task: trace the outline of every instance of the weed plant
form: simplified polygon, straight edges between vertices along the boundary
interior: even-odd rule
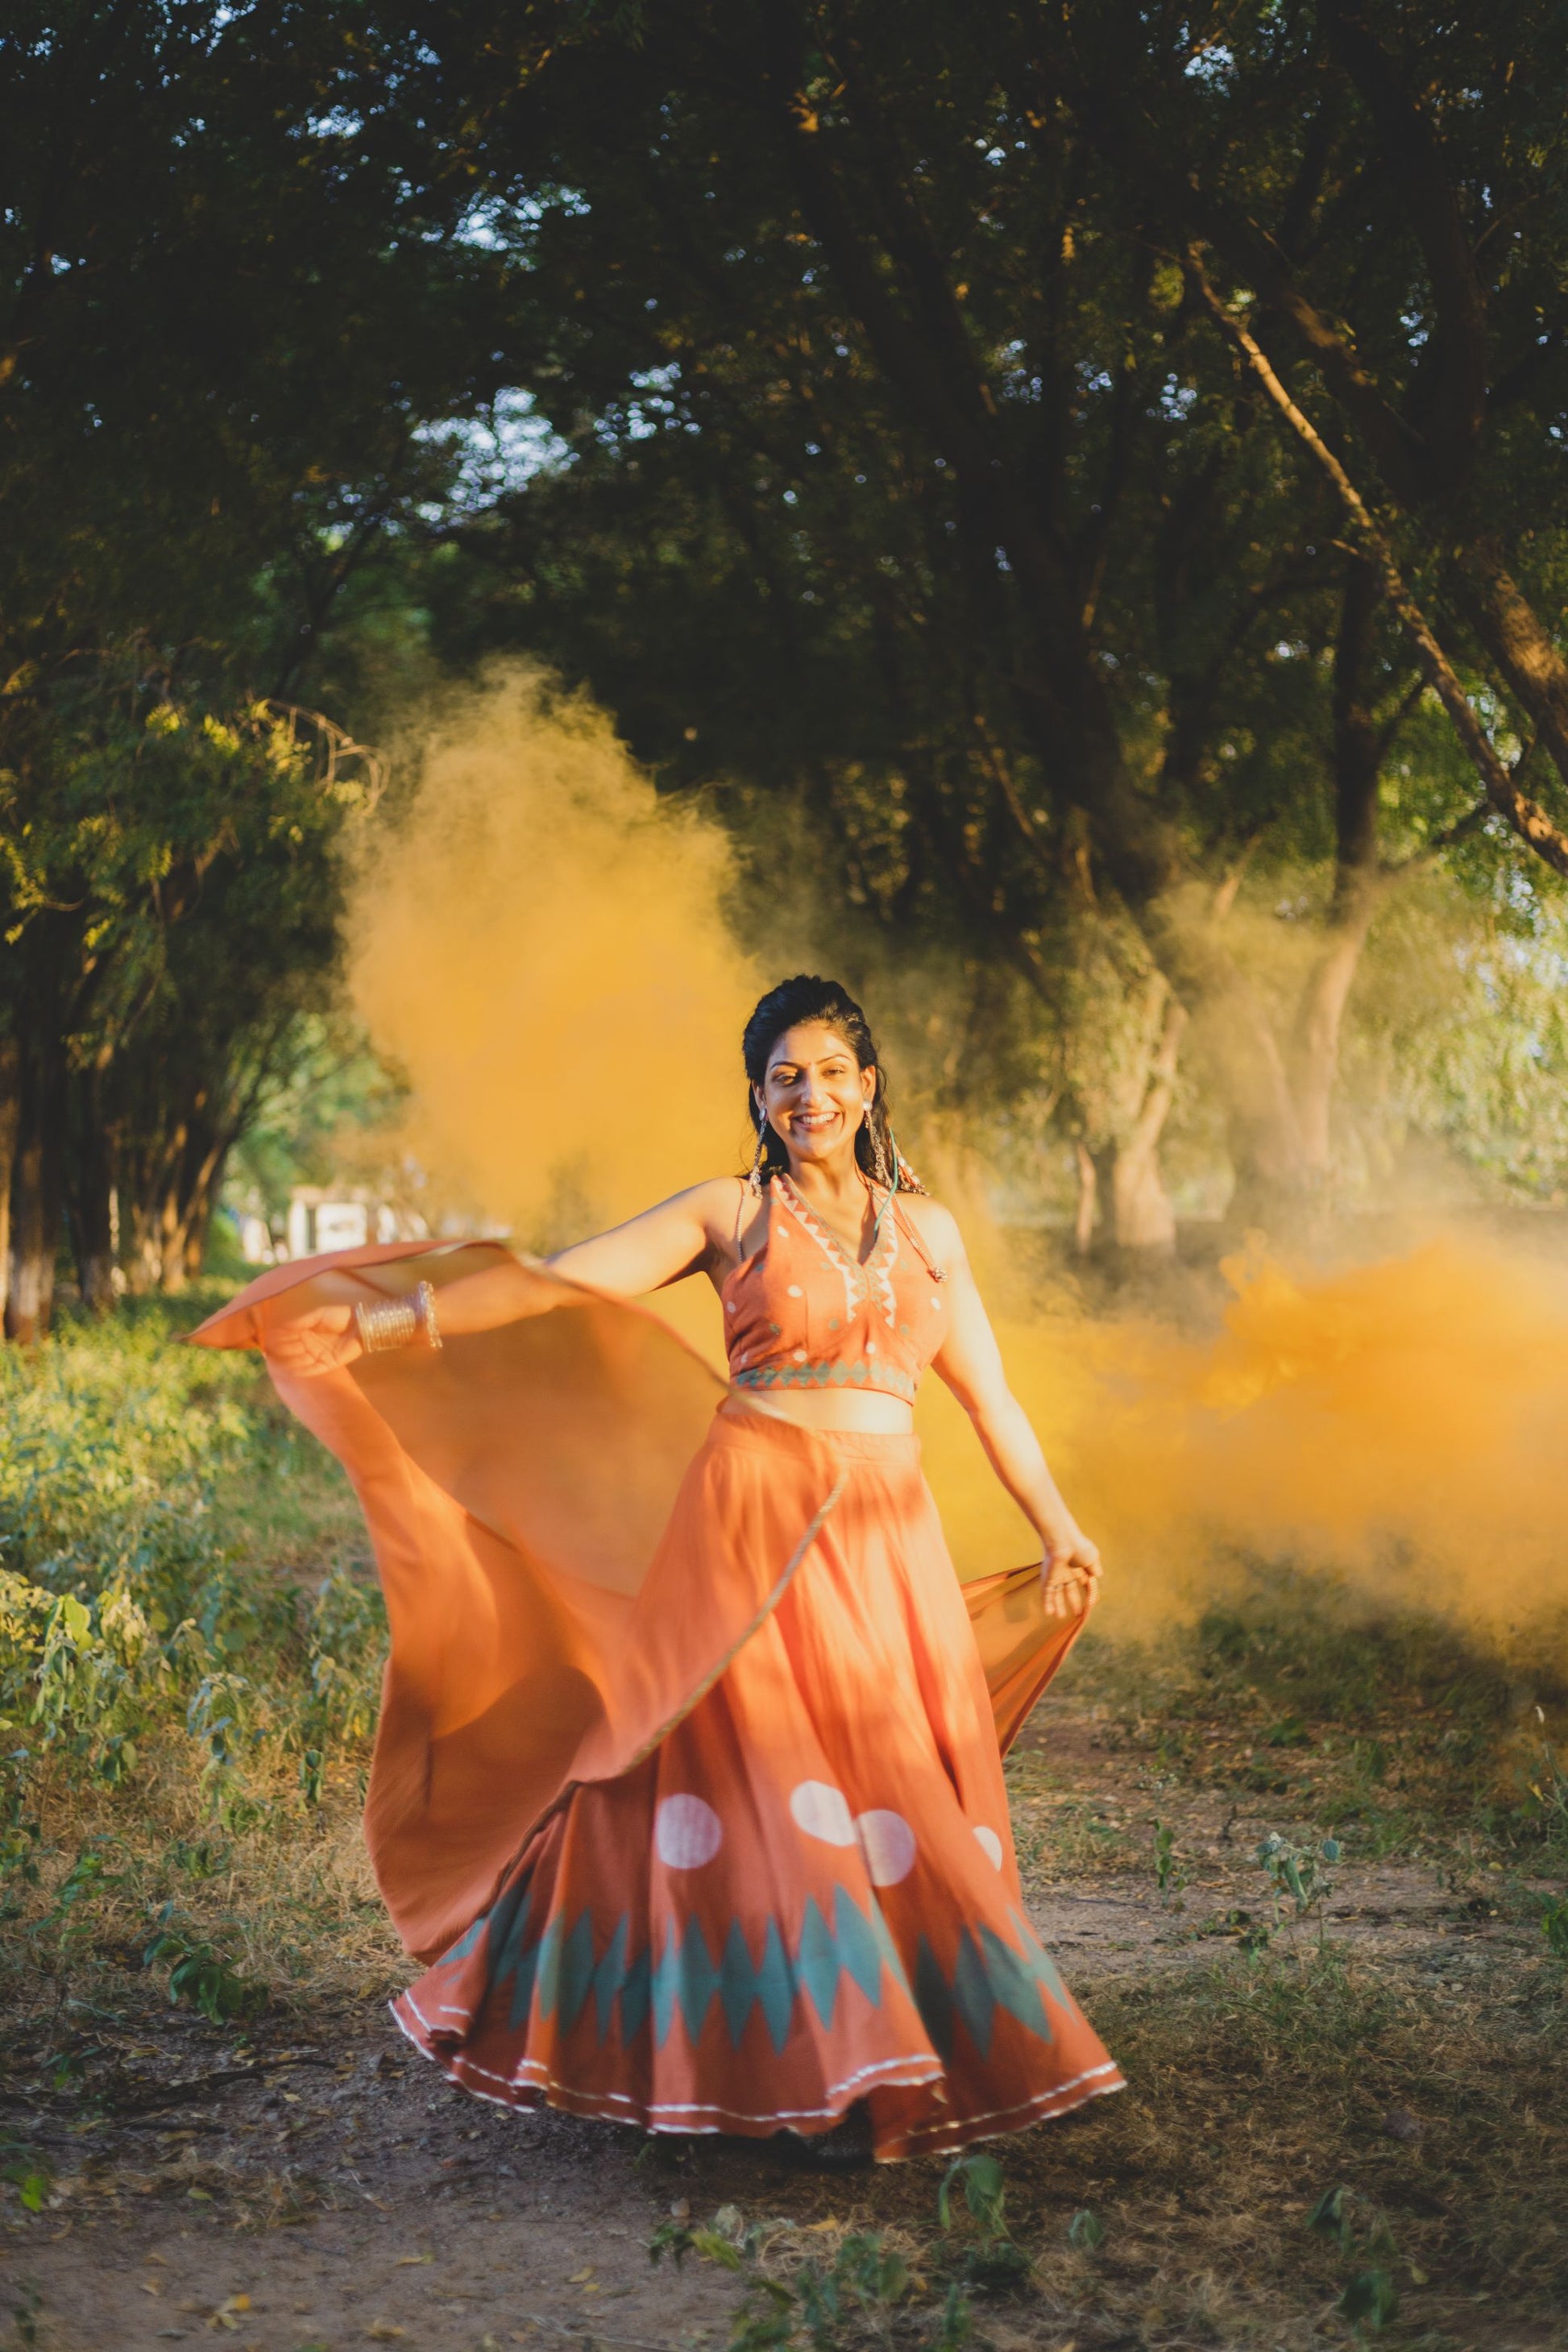
[[[1354,1860],[1442,1853],[1459,1862],[1477,1850],[1540,1878],[1568,1876],[1568,1780],[1554,1725],[1568,1725],[1568,1622],[1535,1624],[1516,1646],[1432,1614],[1377,1609],[1351,1589],[1276,1562],[1246,1563],[1239,1594],[1165,1634],[1157,1651],[1086,1638],[1074,1656],[1078,1692],[1100,1702],[1107,1743],[1136,1746],[1165,1780],[1229,1791],[1245,1805],[1260,1797],[1332,1834]]]
[[[1104,1885],[1110,1919],[1147,1906],[1181,1965],[1134,1966],[1078,1988],[1132,2085],[1128,2095],[961,2164],[880,2168],[836,2222],[744,2221],[727,2204],[685,2249],[736,2270],[744,2348],[886,2343],[948,2352],[1047,2324],[1053,2341],[1287,2345],[1389,2336],[1468,2344],[1471,2297],[1500,2312],[1559,2313],[1568,2294],[1568,2140],[1557,2095],[1568,2053],[1568,1813],[1560,1678],[1441,1624],[1363,1613],[1307,1579],[1260,1571],[1250,1592],[1147,1653],[1086,1641],[1076,1654],[1070,1703],[1102,1748],[1132,1750],[1147,1808],[1111,1797],[1098,1767],[1070,1775],[1049,1733],[1017,1751],[1008,1773],[1026,1880]],[[93,2078],[95,2019],[137,1979],[237,2036],[264,2000],[281,2011],[385,1991],[405,1974],[364,1863],[358,1826],[385,1631],[355,1506],[335,1466],[284,1416],[250,1358],[209,1356],[172,1344],[205,1301],[69,1329],[42,1350],[0,1354],[0,1978],[11,2000],[7,2068],[68,2094]],[[1521,1963],[1503,1945],[1388,1960],[1352,1951],[1322,1918],[1323,1874],[1419,1853],[1458,1894],[1468,1871],[1509,1888],[1536,1957]],[[1242,1936],[1216,1959],[1192,1924],[1205,1865],[1177,1821],[1195,1800],[1279,1820],[1236,1851],[1256,1872],[1258,1902],[1309,1930]],[[19,2144],[0,2149],[5,2191],[30,2213],[48,2196],[47,2168]]]
[[[213,2016],[249,2014],[268,1988],[387,1972],[395,1951],[374,1903],[355,1831],[385,1644],[384,1615],[345,1481],[279,1407],[252,1358],[212,1355],[174,1344],[205,1302],[135,1307],[108,1324],[70,1326],[42,1349],[0,1351],[0,1965],[47,1978],[141,1955],[165,1973],[172,1991]]]

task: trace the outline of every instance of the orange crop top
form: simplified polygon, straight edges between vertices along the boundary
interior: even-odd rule
[[[730,1275],[721,1289],[731,1385],[742,1388],[854,1386],[913,1401],[920,1376],[943,1344],[949,1318],[942,1289],[945,1279],[891,1195],[882,1198],[874,1247],[863,1266],[812,1213],[786,1173],[776,1173],[769,1181],[764,1243]]]

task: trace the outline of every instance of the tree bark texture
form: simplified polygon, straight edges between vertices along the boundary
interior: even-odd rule
[[[69,1226],[82,1306],[91,1315],[103,1316],[111,1309],[115,1296],[114,1202],[116,1170],[115,1139],[109,1130],[104,1115],[101,1070],[96,1067],[79,1075],[71,1087],[70,1160],[68,1192]]]
[[[53,1312],[56,1257],[59,1241],[64,1077],[52,1035],[29,1041],[22,1049],[17,1129],[11,1184],[9,1284],[5,1309],[5,1332],[9,1339],[28,1345],[47,1336]]]
[[[18,1042],[14,1035],[0,1035],[0,1324],[4,1321],[9,1289],[10,1271],[11,1193],[20,1107],[21,1057]]]
[[[1117,1141],[1111,1178],[1112,1228],[1118,1248],[1144,1255],[1173,1255],[1176,1243],[1176,1219],[1160,1165],[1159,1146],[1173,1097],[1180,1045],[1190,1016],[1173,993],[1168,998],[1163,1028],[1151,1067],[1144,1097],[1130,1132]]]

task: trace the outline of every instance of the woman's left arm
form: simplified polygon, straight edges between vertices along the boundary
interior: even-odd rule
[[[918,1212],[921,1231],[948,1276],[942,1290],[949,1332],[932,1365],[969,1415],[997,1477],[1041,1537],[1045,1611],[1049,1615],[1067,1617],[1083,1613],[1096,1600],[1101,1566],[1099,1549],[1081,1529],[1057,1486],[1034,1429],[1008,1385],[998,1345],[973,1277],[956,1222],[934,1202],[921,1202]]]

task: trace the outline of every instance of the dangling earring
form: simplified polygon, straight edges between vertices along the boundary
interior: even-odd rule
[[[747,1180],[748,1189],[753,1197],[760,1197],[763,1188],[762,1172],[767,1147],[768,1125],[766,1118],[763,1117],[760,1120],[753,1162]]]
[[[889,1186],[891,1178],[883,1135],[871,1126],[870,1115],[868,1108],[866,1123],[870,1129],[874,1160],[875,1180],[885,1187]]]

